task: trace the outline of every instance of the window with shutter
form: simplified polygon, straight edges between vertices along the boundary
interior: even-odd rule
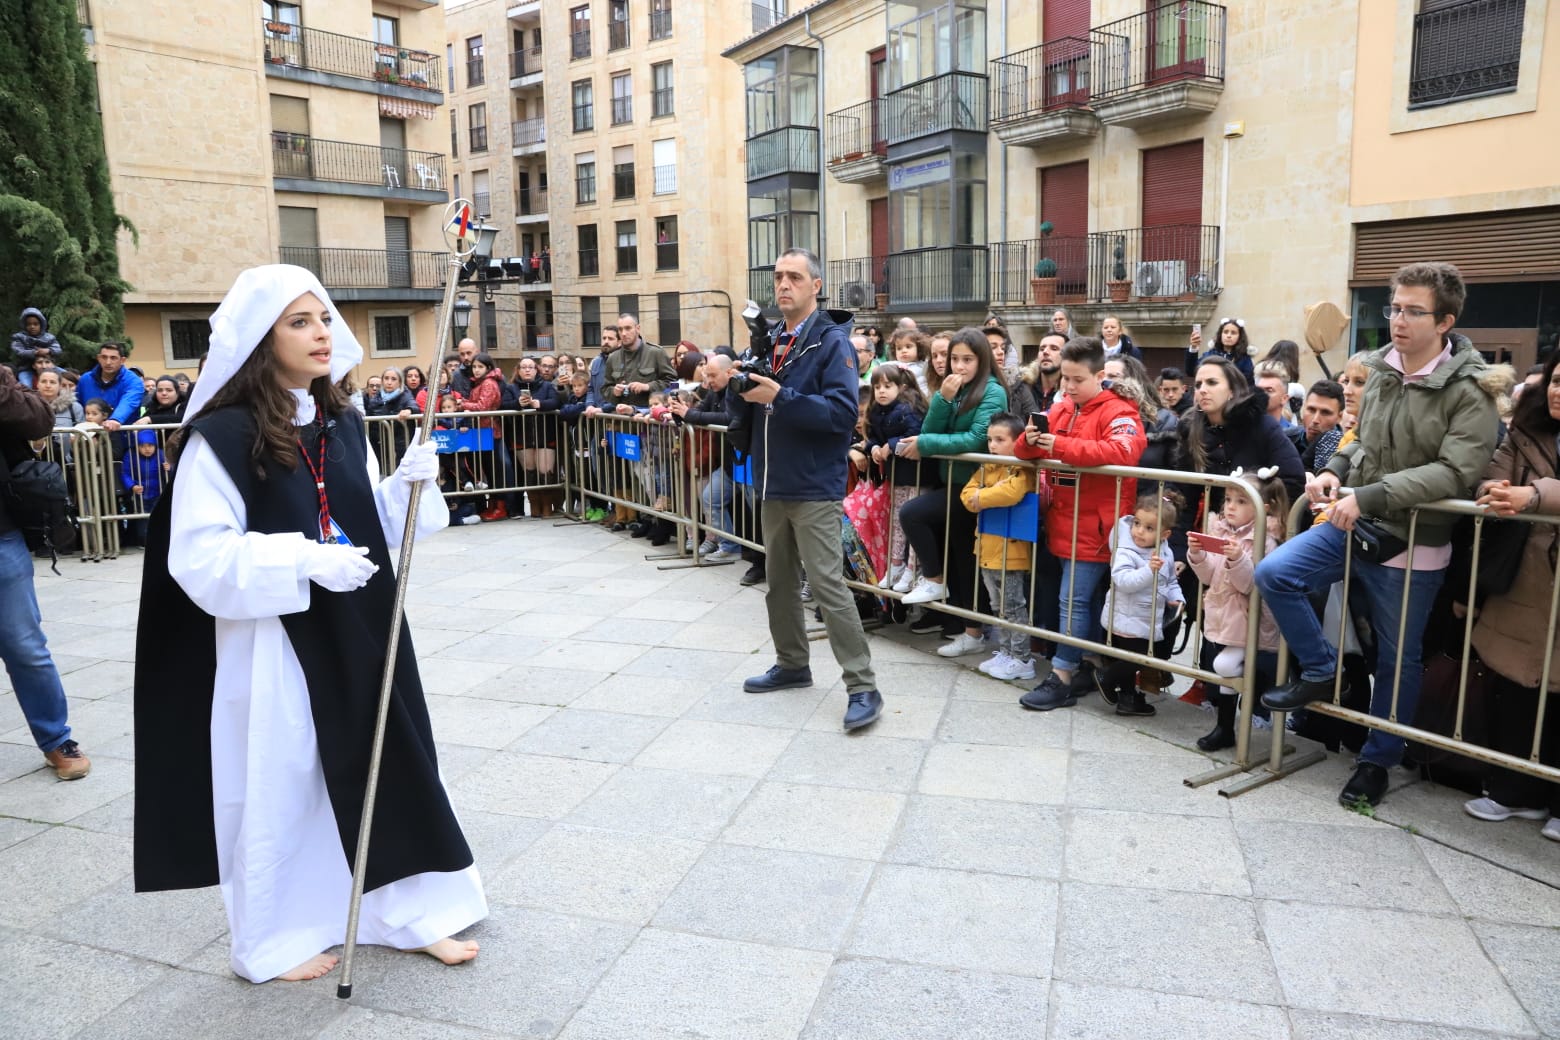
[[[1040,219],[1053,225],[1052,233],[1039,244],[1044,256],[1057,262],[1057,292],[1064,294],[1080,294],[1087,291],[1087,237],[1089,229],[1089,171],[1087,160],[1041,169]]]
[[[1141,240],[1137,255],[1142,262],[1157,264],[1156,279],[1164,295],[1174,295],[1185,291],[1188,277],[1201,271],[1201,241],[1204,141],[1198,140],[1142,151],[1142,190]],[[1132,269],[1127,274],[1137,280]]]

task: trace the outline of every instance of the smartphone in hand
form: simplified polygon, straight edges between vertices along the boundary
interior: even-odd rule
[[[1038,433],[1045,434],[1049,432],[1048,416],[1046,412],[1034,411],[1029,414],[1029,425],[1033,427]]]
[[[1193,531],[1188,533],[1188,540],[1206,553],[1218,555],[1223,553],[1227,544],[1226,539],[1211,535]]]

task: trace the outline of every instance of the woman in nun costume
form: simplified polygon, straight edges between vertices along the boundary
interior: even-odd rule
[[[415,524],[418,537],[446,527],[448,512],[431,483],[438,473],[435,446],[413,442],[395,474],[382,480],[361,419],[335,384],[362,359],[362,348],[311,271],[272,264],[244,271],[211,319],[210,354],[170,448],[175,471],[151,518],[145,562],[135,675],[136,787],[135,878],[139,892],[220,885],[230,922],[232,970],[251,981],[318,978],[337,963],[326,951],[344,941],[355,853],[394,595],[390,545],[399,545],[413,483],[429,480]],[[483,888],[442,782],[410,636],[402,627],[357,942],[426,952],[450,964],[474,958],[477,945],[449,938],[488,914]],[[178,650],[169,653],[168,633],[178,633]]]

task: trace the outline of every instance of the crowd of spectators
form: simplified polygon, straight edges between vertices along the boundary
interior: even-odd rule
[[[1345,703],[1413,722],[1427,650],[1422,631],[1474,610],[1473,647],[1494,678],[1488,706],[1492,747],[1528,758],[1539,706],[1557,527],[1520,528],[1514,576],[1465,605],[1467,584],[1440,580],[1469,546],[1463,530],[1436,513],[1417,513],[1414,556],[1401,554],[1415,508],[1441,498],[1476,498],[1500,518],[1526,512],[1560,514],[1560,357],[1550,355],[1519,384],[1454,330],[1466,290],[1449,264],[1416,264],[1397,272],[1387,343],[1305,383],[1297,343],[1280,338],[1262,355],[1244,321],[1229,318],[1189,336],[1181,365],[1150,372],[1128,330],[1113,316],[1085,335],[1060,307],[1026,364],[998,318],[963,330],[847,324],[859,374],[860,424],[848,445],[850,496],[877,502],[887,522],[855,527],[866,553],[846,556],[856,577],[879,588],[861,601],[884,621],[943,638],[941,656],[984,655],[980,670],[997,681],[1039,681],[1016,699],[1023,708],[1050,712],[1097,691],[1123,716],[1149,717],[1172,683],[1168,672],[1076,646],[1081,640],[1164,661],[1200,625],[1200,667],[1225,681],[1193,684],[1181,698],[1207,706],[1214,722],[1198,746],[1213,752],[1235,744],[1236,686],[1249,670],[1269,710],[1363,754],[1342,799],[1376,803],[1405,752],[1402,740],[1324,724],[1305,705],[1333,695],[1335,664],[1344,674]],[[621,314],[592,358],[553,354],[520,358],[510,373],[468,339],[433,372],[391,366],[366,379],[360,402],[366,415],[386,418],[376,449],[396,453],[436,391],[439,429],[462,439],[439,476],[455,522],[472,524],[566,513],[664,546],[669,540],[715,564],[743,561],[742,585],[766,581],[759,499],[737,417],[744,413],[734,380],[747,351],[647,342],[634,315]],[[65,427],[178,423],[188,380],[140,377],[111,342],[80,377],[58,367],[43,314],[28,310],[12,343],[15,363]],[[1560,789],[1496,768],[1467,811],[1484,819],[1546,819],[1560,812]],[[155,498],[163,473],[157,438],[125,437],[120,477],[138,512]],[[1540,760],[1560,764],[1560,710],[1544,713]],[[1295,653],[1291,684],[1275,688],[1281,635]],[[1075,471],[1107,464],[1157,472],[1134,480]],[[1353,583],[1340,603],[1340,547],[1353,541]],[[1247,644],[1247,615],[1260,593],[1257,644]],[[1303,501],[1315,514],[1292,532],[1292,505]],[[1066,638],[1032,639],[1017,626],[1035,626]],[[948,457],[968,454],[1000,457],[983,464]],[[1560,841],[1560,815],[1543,830]],[[1221,487],[1193,475],[1233,478]]]

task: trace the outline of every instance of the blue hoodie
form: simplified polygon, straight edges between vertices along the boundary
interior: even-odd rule
[[[776,368],[781,391],[769,407],[748,405],[751,420],[755,486],[762,499],[780,501],[841,501],[845,495],[848,452],[859,416],[859,379],[854,351],[848,339],[849,324],[837,324],[835,314],[848,322],[850,314],[818,310],[803,322],[797,342],[781,355],[784,362]],[[778,329],[770,335],[773,342],[784,339]]]

